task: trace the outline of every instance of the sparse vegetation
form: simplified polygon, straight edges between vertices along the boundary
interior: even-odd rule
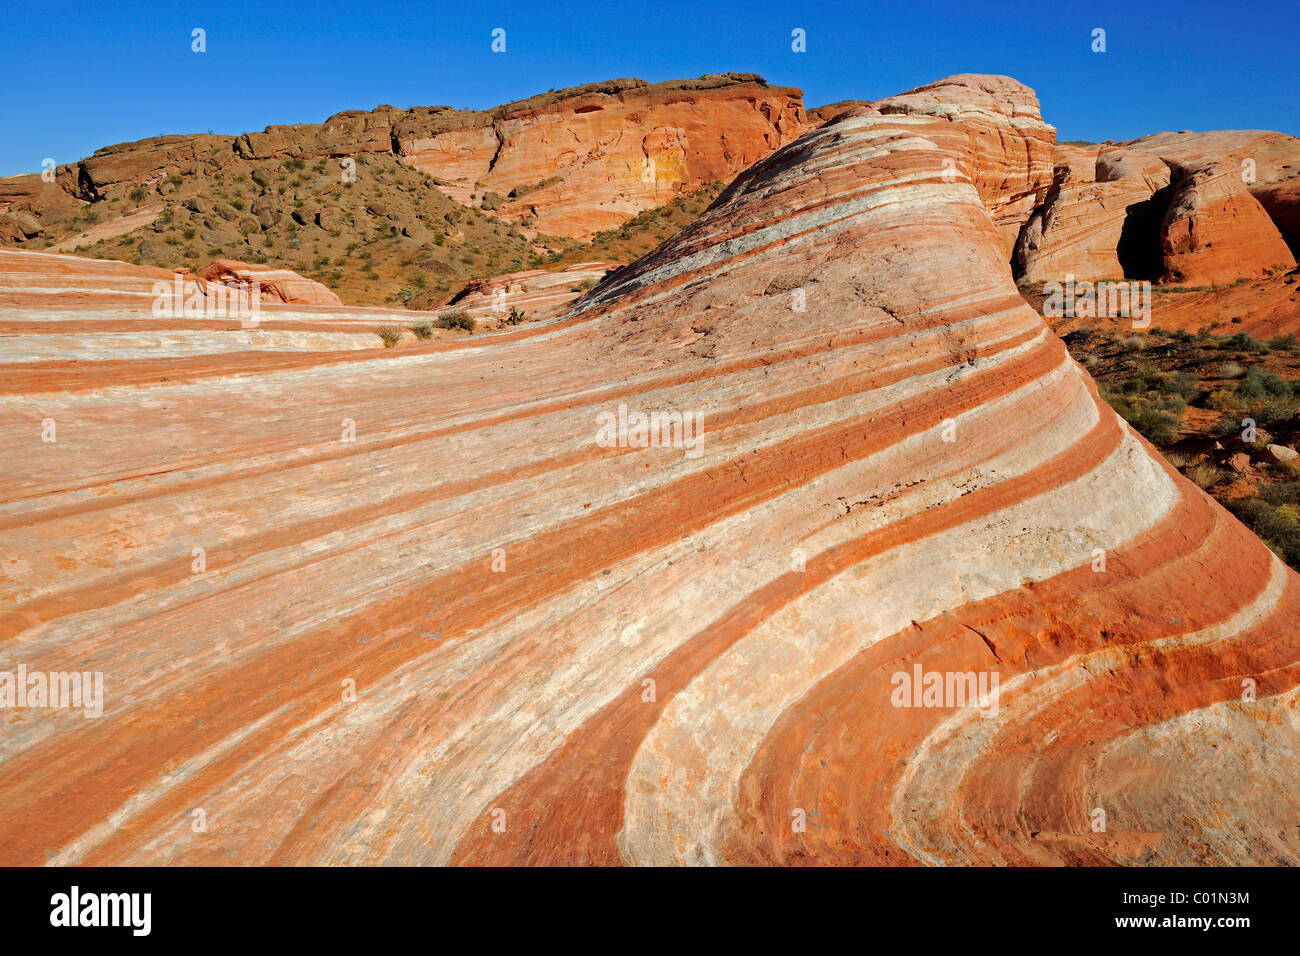
[[[476,328],[476,320],[463,309],[457,309],[441,313],[435,321],[436,328],[453,330],[460,329],[470,333],[474,332]]]
[[[375,329],[375,333],[381,340],[385,348],[391,348],[397,345],[403,337],[406,330],[398,326],[393,326],[382,326]]]
[[[1263,343],[1244,332],[1217,336],[1207,327],[1195,334],[1149,330],[1146,348],[1131,351],[1128,335],[1085,327],[1065,335],[1066,346],[1097,380],[1100,394],[1192,482],[1213,495],[1259,535],[1283,559],[1300,570],[1300,483],[1295,462],[1273,452],[1269,444],[1296,447],[1300,434],[1300,349],[1293,348],[1291,336],[1278,336]]]

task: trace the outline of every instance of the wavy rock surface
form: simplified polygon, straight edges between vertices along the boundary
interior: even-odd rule
[[[1009,206],[968,164],[998,108],[973,77],[945,90],[955,115],[858,110],[804,136],[741,175],[706,214],[647,258],[607,278],[569,315],[498,336],[359,355],[301,354],[291,367],[250,355],[178,360],[161,381],[156,360],[124,361],[111,389],[73,390],[71,372],[51,368],[23,392],[6,394],[0,536],[3,664],[105,673],[104,716],[14,710],[0,735],[0,863],[1298,863],[1300,580],[1218,505],[1167,466],[1099,400],[1092,382],[1015,290],[994,210]],[[968,706],[895,706],[895,677],[920,665],[927,673],[999,674],[996,715]],[[635,412],[701,414],[701,444],[598,442],[608,417]],[[58,443],[41,443],[41,419],[58,422]],[[1036,147],[1005,140],[1005,155],[1029,156]]]

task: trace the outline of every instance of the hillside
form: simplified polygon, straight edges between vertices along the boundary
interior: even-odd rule
[[[342,112],[320,124],[275,127],[239,136],[167,136],[104,148],[83,161],[59,167],[54,183],[33,175],[0,180],[0,242],[13,248],[64,251],[155,266],[196,268],[215,256],[270,263],[320,280],[351,304],[428,306],[468,280],[547,264],[609,258],[609,239],[643,233],[637,215],[664,206],[665,216],[648,235],[658,239],[665,220],[683,226],[682,204],[711,183],[723,182],[807,128],[799,91],[770,85],[753,74],[726,74],[661,83],[626,78],[552,92],[483,112],[434,107]],[[630,259],[654,244],[636,240],[619,247]],[[593,238],[599,246],[581,250]]]

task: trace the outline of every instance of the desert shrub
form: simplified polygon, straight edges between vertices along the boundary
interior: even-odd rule
[[[512,306],[509,313],[505,319],[505,324],[515,326],[527,320],[527,313],[516,306]]]
[[[1241,332],[1228,337],[1222,340],[1223,347],[1243,350],[1251,352],[1262,352],[1266,350],[1266,345],[1252,337],[1249,333]]]
[[[1217,371],[1219,376],[1225,378],[1240,378],[1245,372],[1244,367],[1236,362],[1228,362],[1220,364]]]
[[[1191,402],[1202,394],[1196,378],[1191,372],[1182,371],[1170,374],[1166,373],[1162,378],[1162,384],[1165,389],[1177,395],[1186,402]]]
[[[1220,483],[1225,478],[1225,472],[1210,462],[1198,462],[1185,469],[1184,475],[1203,489],[1207,490]]]
[[[1275,351],[1290,352],[1300,351],[1300,344],[1293,333],[1288,334],[1276,337],[1268,341],[1268,348]]]
[[[1294,501],[1278,501],[1287,494],[1284,490],[1279,495],[1279,489],[1295,488],[1297,483],[1288,483],[1270,488],[1265,488],[1259,498],[1238,499],[1226,503],[1229,509],[1273,550],[1294,568],[1300,566],[1300,522],[1295,521],[1295,515],[1300,512],[1294,506]]]
[[[1292,385],[1276,373],[1259,367],[1254,367],[1247,371],[1235,387],[1238,395],[1250,399],[1259,399],[1269,397],[1289,399],[1292,395]]]
[[[148,198],[149,192],[147,188],[142,185],[132,190],[129,195],[132,201],[139,203]]]
[[[1109,389],[1103,389],[1102,394],[1116,412],[1152,443],[1158,446],[1168,445],[1177,438],[1182,415],[1187,405],[1178,396],[1160,396],[1152,393],[1140,394],[1116,394]]]
[[[430,320],[425,320],[412,325],[411,330],[417,339],[427,340],[432,338],[434,330],[434,323]],[[410,290],[401,290],[404,292],[410,292]],[[407,300],[409,302],[409,295]]]
[[[1233,411],[1243,407],[1243,403],[1238,397],[1235,389],[1230,387],[1212,390],[1209,394],[1206,403],[1209,408],[1220,411]]]
[[[397,345],[405,333],[405,329],[397,326],[385,326],[375,329],[375,333],[379,336],[382,341],[385,348],[391,348]]]
[[[435,327],[445,329],[462,329],[471,333],[475,331],[476,321],[464,309],[458,309],[440,314],[435,321]]]

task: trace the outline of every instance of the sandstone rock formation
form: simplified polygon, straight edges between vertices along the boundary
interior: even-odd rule
[[[199,277],[208,282],[233,283],[257,283],[262,295],[282,302],[326,306],[341,306],[343,302],[329,289],[320,283],[286,269],[281,269],[268,265],[251,264],[227,259],[217,259],[198,272]]]
[[[959,75],[877,102],[880,113],[914,115],[920,123],[936,117],[955,124],[964,140],[945,157],[954,159],[971,179],[998,226],[1008,255],[1046,187],[1053,181],[1055,129],[1043,122],[1034,91],[1013,79],[1001,76]]]
[[[753,74],[730,75],[647,85],[642,80],[618,80],[513,104],[482,115],[470,126],[458,114],[446,129],[441,114],[409,117],[394,128],[395,149],[405,161],[439,179],[448,194],[462,202],[488,198],[483,208],[497,216],[546,234],[584,238],[622,223],[636,213],[668,202],[681,192],[712,181],[729,181],[741,170],[795,137],[808,126],[798,90],[770,86]]]
[[[479,321],[503,322],[511,309],[519,309],[531,320],[554,317],[565,311],[567,306],[607,274],[619,268],[619,264],[612,262],[589,262],[551,270],[525,270],[473,281],[447,300],[443,305],[466,310]]]
[[[223,863],[926,863],[1069,864],[1298,863],[1300,578],[1120,421],[1013,285],[998,219],[1018,200],[1040,135],[1013,93],[989,99],[990,77],[945,83],[946,115],[864,108],[810,133],[743,173],[704,216],[646,258],[610,276],[561,319],[460,342],[357,353],[110,354],[82,366],[14,357],[0,371],[6,402],[0,536],[4,666],[104,673],[104,715],[15,709],[0,740],[0,863]],[[981,707],[896,693],[915,674],[999,676],[999,694]],[[669,431],[606,430],[632,413],[680,416]],[[60,324],[66,317],[36,293],[12,321]],[[1004,155],[1005,173],[969,168],[974,156]],[[988,127],[1007,131],[999,153],[986,148]],[[43,419],[58,426],[57,444],[41,442]]]
[[[1259,202],[1276,226],[1294,254],[1300,251],[1300,173],[1296,173],[1288,178],[1252,186],[1249,191]]]
[[[1279,254],[1283,233],[1295,233],[1295,206],[1284,184],[1300,173],[1300,140],[1276,132],[1250,131],[1160,133],[1122,144],[1105,143],[1097,152],[1058,149],[1056,177],[1015,243],[1014,266],[1022,282],[1062,281],[1069,274],[1080,280],[1137,278],[1182,285],[1227,284],[1295,264],[1291,254]],[[1254,200],[1268,198],[1267,207]],[[1088,153],[1095,157],[1090,171]]]
[[[1075,179],[1077,167],[1057,166],[1058,178],[1047,193],[1043,205],[1034,211],[1020,233],[1015,248],[1015,261],[1020,264],[1021,280],[1027,283],[1058,282],[1070,273],[1081,279],[1117,279],[1134,274],[1143,275],[1151,269],[1150,261],[1159,251],[1146,242],[1147,261],[1139,263],[1131,258],[1124,242],[1126,230],[1132,232],[1136,223],[1142,221],[1137,211],[1150,208],[1152,192],[1142,182],[1130,179],[1101,182]],[[1160,222],[1159,211],[1153,208],[1145,218],[1147,228],[1136,231],[1148,238]]]
[[[1286,271],[1297,264],[1280,233],[1256,198],[1248,191],[1236,165],[1210,162],[1188,167],[1175,166],[1176,185],[1161,230],[1161,245],[1164,262],[1164,278],[1171,283],[1192,285],[1225,284],[1238,279]]]

